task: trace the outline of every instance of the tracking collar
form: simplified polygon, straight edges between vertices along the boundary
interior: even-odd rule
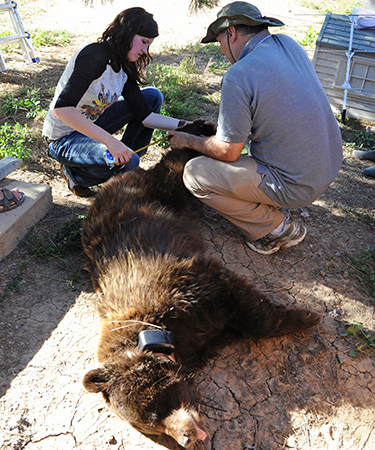
[[[172,333],[166,330],[144,330],[139,333],[138,338],[138,346],[141,350],[146,351],[150,351],[153,353],[161,353],[167,355],[172,355],[175,349],[174,345],[174,341]]]

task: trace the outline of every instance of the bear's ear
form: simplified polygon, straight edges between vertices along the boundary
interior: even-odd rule
[[[83,384],[86,390],[91,393],[97,393],[106,391],[108,383],[110,379],[109,373],[103,368],[99,368],[90,371],[86,373],[83,379]]]

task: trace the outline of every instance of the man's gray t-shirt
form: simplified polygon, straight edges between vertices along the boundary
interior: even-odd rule
[[[251,38],[243,50],[238,60],[223,77],[220,110],[217,137],[226,142],[241,142],[250,141],[251,156],[255,158],[258,164],[258,172],[265,175],[259,187],[280,205],[293,208],[303,206],[313,201],[322,194],[337,175],[342,161],[342,146],[341,133],[321,84],[305,51],[296,41],[285,35],[271,35],[266,29]]]

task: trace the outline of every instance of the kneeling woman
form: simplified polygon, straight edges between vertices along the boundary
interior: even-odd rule
[[[70,190],[78,196],[89,197],[96,195],[89,187],[103,183],[115,174],[133,169],[139,165],[139,157],[147,150],[136,154],[131,151],[149,145],[154,128],[172,130],[177,128],[179,120],[159,114],[163,100],[161,92],[154,87],[140,88],[145,83],[143,71],[152,59],[149,52],[149,47],[158,33],[158,26],[151,15],[142,8],[134,7],[122,11],[106,29],[98,42],[89,44],[75,54],[68,63],[60,79],[44,123],[43,134],[46,138],[50,154],[62,164],[62,170]],[[108,166],[103,156],[106,151],[110,151],[115,163],[114,167]],[[113,134],[128,124],[121,140],[116,139]]]

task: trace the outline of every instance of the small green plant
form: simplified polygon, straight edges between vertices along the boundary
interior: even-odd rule
[[[354,142],[358,147],[372,150],[375,149],[375,137],[373,132],[365,131],[361,132],[357,132],[355,135]]]
[[[212,73],[219,74],[217,75],[223,74],[228,70],[230,66],[230,61],[222,59],[215,59],[217,60],[212,59],[209,64],[209,69]]]
[[[319,34],[319,31],[311,27],[310,27],[307,31],[305,35],[302,39],[297,41],[304,47],[307,48],[313,48],[315,45],[317,38]]]
[[[353,357],[357,357],[362,354],[366,354],[369,351],[375,350],[375,336],[369,332],[365,330],[362,323],[354,321],[347,329],[346,332],[341,334],[341,336],[350,338],[352,340],[354,337],[358,344],[356,348],[349,351],[348,354]]]
[[[3,53],[7,53],[14,50],[15,49],[20,48],[18,43],[12,43],[4,45],[1,46],[1,50]],[[5,37],[13,35],[15,33],[8,30],[3,30],[5,31],[0,31],[0,37]]]
[[[63,31],[54,30],[34,29],[30,34],[32,41],[35,46],[62,46],[68,43],[71,38],[71,34],[67,31],[61,30]]]
[[[39,88],[30,89],[25,87],[23,87],[18,91],[17,95],[11,94],[7,94],[2,96],[0,109],[2,116],[14,116],[20,112],[25,112],[25,118],[35,118],[42,109],[40,102],[40,97]]]
[[[48,261],[54,258],[59,258],[59,263],[65,270],[69,272],[69,279],[63,279],[59,281],[67,282],[71,289],[75,289],[74,283],[77,279],[77,270],[70,261],[61,259],[61,256],[69,250],[74,250],[81,249],[81,233],[83,216],[79,216],[77,219],[72,219],[60,226],[50,239],[47,238],[43,239],[36,228],[28,235],[23,244],[31,255],[41,261]],[[0,295],[0,307],[12,291],[17,291],[29,262],[23,262],[15,272],[12,278],[7,284],[4,290]]]
[[[5,287],[5,288],[2,294],[1,292],[0,299],[0,306],[1,306],[12,291],[17,291],[19,290],[19,286],[22,280],[24,272],[25,272],[27,266],[27,262],[22,262],[17,269],[13,271],[13,275],[12,277]]]
[[[226,57],[222,54],[220,46],[215,43],[209,43],[204,46],[204,50],[207,56],[209,56],[208,69],[211,72],[218,75],[222,75],[230,68],[231,64]]]
[[[17,123],[13,126],[7,123],[3,124],[5,125],[0,126],[0,158],[7,156],[13,156],[25,160],[27,156],[31,154],[31,150],[28,146],[32,141],[29,135],[27,124],[23,126],[21,124]]]
[[[335,0],[301,0],[301,6],[311,9],[319,13],[325,13],[330,12],[338,14],[350,14],[353,10],[353,6],[357,7],[361,6],[361,2],[357,1],[358,2],[353,2],[350,0],[340,0],[339,2]]]
[[[36,229],[29,235],[24,244],[31,255],[38,259],[47,261],[54,257],[59,257],[69,250],[81,249],[81,236],[82,222],[84,218],[83,216],[79,216],[78,218],[69,220],[69,221],[61,225],[56,232],[48,240],[42,237]]]
[[[30,32],[30,38],[34,46],[34,47],[49,46],[62,46],[70,42],[71,35],[68,31],[46,30],[40,29],[36,29]],[[8,53],[16,49],[20,49],[20,45],[17,41],[12,43],[6,44],[1,47],[1,52]],[[0,37],[4,37],[13,35],[14,31],[5,30],[0,32]]]
[[[360,284],[363,288],[367,295],[369,295],[372,302],[375,302],[375,248],[368,251],[361,250],[360,254],[355,256],[351,256],[348,262],[349,267],[351,276],[359,281]]]
[[[187,62],[183,60],[182,66],[176,67],[165,65],[154,65],[148,68],[147,77],[149,81],[163,92],[165,102],[161,113],[174,117],[183,118],[189,120],[193,119],[200,115],[204,115],[204,90],[202,85],[195,74],[192,76],[184,72]],[[191,59],[189,65],[191,73]]]
[[[201,44],[200,41],[196,43],[187,45],[182,47],[163,47],[162,53],[165,53],[177,55],[188,55],[187,58],[195,60],[199,60],[199,63],[205,63],[209,71],[216,74],[223,74],[230,66],[230,64],[226,57],[222,55],[220,46],[216,43]]]
[[[375,216],[369,213],[363,213],[359,211],[354,208],[344,207],[345,206],[340,206],[340,210],[347,214],[348,214],[364,223],[365,223],[370,226],[374,226],[375,224]]]
[[[185,57],[181,62],[179,67],[179,71],[187,75],[197,74],[198,70],[197,70],[195,57],[191,56],[189,57]]]

